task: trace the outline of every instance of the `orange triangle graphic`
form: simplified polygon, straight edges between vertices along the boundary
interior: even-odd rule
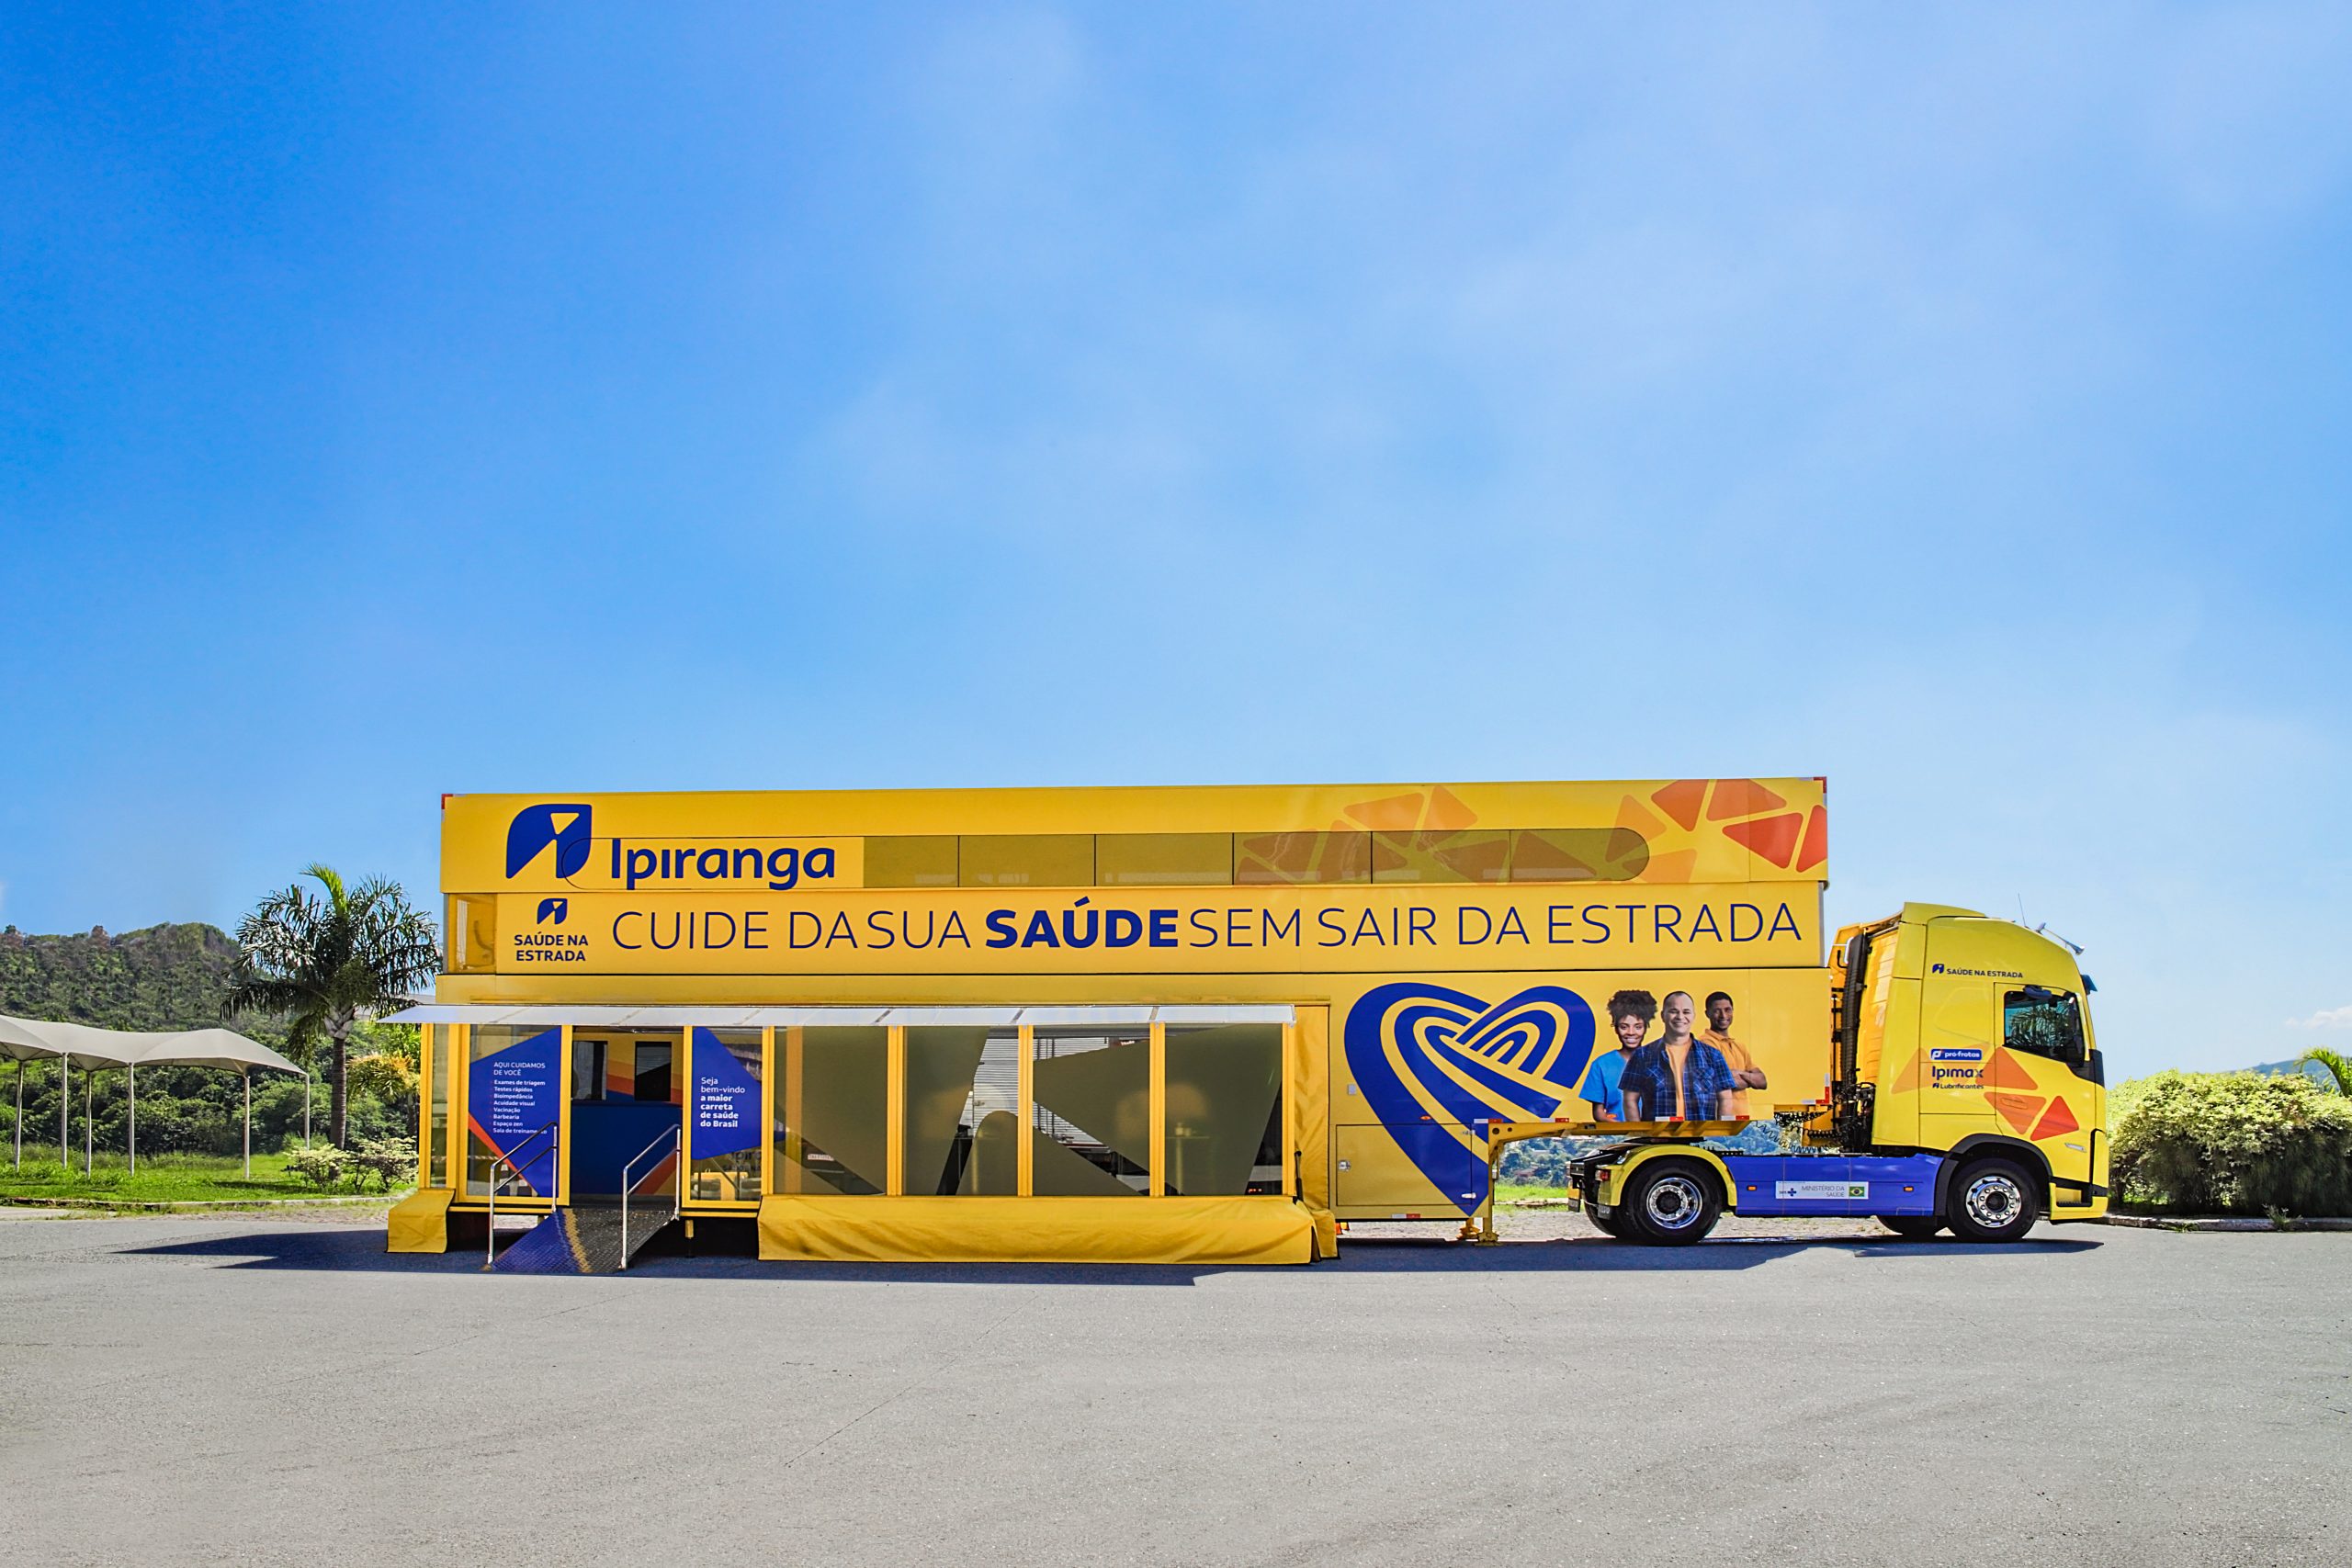
[[[2045,1102],[2041,1096],[1998,1092],[1986,1095],[1996,1112],[2016,1131],[2022,1134],[2032,1124],[2036,1116],[2043,1108]]]
[[[1666,824],[1656,815],[1648,810],[1634,796],[1626,795],[1622,800],[1614,826],[1634,832],[1646,840],[1653,839],[1665,829]]]
[[[1478,820],[1476,811],[1442,785],[1434,787],[1430,795],[1423,827],[1431,830],[1449,831],[1468,829]]]
[[[1667,854],[1654,856],[1649,861],[1644,874],[1644,880],[1654,883],[1668,883],[1687,881],[1694,869],[1697,857],[1696,850],[1686,849]]]
[[[1377,830],[1408,830],[1419,825],[1425,796],[1417,793],[1392,796],[1351,804],[1345,808],[1346,815],[1366,827]]]
[[[2031,1140],[2040,1141],[2076,1131],[2080,1126],[2064,1098],[2052,1099],[2047,1111],[2030,1134]]]
[[[1773,791],[1752,780],[1743,779],[1727,779],[1717,782],[1708,809],[1709,820],[1750,816],[1784,807],[1788,803]]]
[[[1892,1087],[1891,1092],[1899,1093],[1914,1090],[1919,1088],[1921,1079],[1921,1063],[1919,1055],[1915,1052],[1908,1060]]]
[[[1687,830],[1695,828],[1707,786],[1706,780],[1681,780],[1668,785],[1654,793],[1651,798],[1676,824]]]
[[[2038,1086],[2028,1069],[2007,1050],[1996,1048],[1992,1062],[1982,1080],[1982,1087],[1990,1089],[2035,1089]]]
[[[1816,805],[1812,808],[1793,870],[1802,872],[1825,863],[1826,853],[1826,807]]]
[[[1780,816],[1728,824],[1723,829],[1726,836],[1781,867],[1788,867],[1805,821],[1800,814],[1790,813]]]

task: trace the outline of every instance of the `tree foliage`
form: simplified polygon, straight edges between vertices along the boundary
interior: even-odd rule
[[[316,895],[299,882],[265,897],[239,925],[231,1008],[267,1010],[287,1017],[290,1034],[303,1042],[324,1040],[329,1049],[327,1074],[331,1097],[331,1138],[338,1145],[347,1144],[347,1072],[349,1039],[363,1014],[395,1011],[439,972],[438,937],[430,919],[411,907],[398,884],[374,877],[349,886],[334,868],[314,863],[304,874],[323,890]]]
[[[2352,1215],[2352,1098],[2332,1092],[2302,1076],[2166,1072],[2120,1086],[2110,1104],[2114,1128],[2112,1169],[2116,1187],[2127,1201],[2177,1212]]]

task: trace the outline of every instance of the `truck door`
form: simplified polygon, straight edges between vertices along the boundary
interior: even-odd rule
[[[1898,1087],[1907,1084],[1917,1090],[1919,1147],[1950,1149],[1970,1135],[1996,1131],[1996,1111],[1986,1094],[2000,1040],[2000,1018],[1995,981],[1977,976],[1952,973],[1962,964],[1931,962],[1922,984],[1920,1038],[1917,1056],[1894,1079]],[[1930,959],[1940,960],[1943,943],[1931,944]]]
[[[2096,1080],[2085,1033],[2080,998],[2070,990],[2013,982],[2002,987],[2002,1050],[1993,1070],[1989,1096],[2007,1129],[2033,1142],[2048,1160],[2054,1179],[2081,1184],[2098,1179],[2092,1168],[2092,1132],[2104,1122],[2103,1089]]]

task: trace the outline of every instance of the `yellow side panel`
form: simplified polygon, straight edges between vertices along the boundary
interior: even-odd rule
[[[1144,1198],[832,1197],[773,1195],[763,1201],[758,1216],[759,1255],[763,1260],[879,1262],[1075,1262],[1147,1264],[1295,1264],[1311,1262],[1316,1255],[1315,1226],[1306,1207],[1276,1197]]]
[[[1298,1197],[1322,1228],[1328,1228],[1332,1205],[1330,1134],[1329,1008],[1306,1007],[1299,1009],[1292,1033],[1292,1056],[1288,1089],[1295,1148],[1297,1152]]]
[[[450,1189],[418,1190],[391,1208],[388,1216],[387,1251],[392,1253],[445,1253],[447,1247],[447,1215],[456,1194]]]
[[[1339,1168],[1336,1177],[1336,1206],[1342,1218],[1364,1218],[1412,1213],[1428,1218],[1456,1217],[1467,1212],[1469,1205],[1443,1192],[1424,1175],[1387,1129],[1377,1125],[1341,1126],[1334,1134]],[[1443,1136],[1459,1131],[1432,1125],[1408,1134],[1418,1137]]]

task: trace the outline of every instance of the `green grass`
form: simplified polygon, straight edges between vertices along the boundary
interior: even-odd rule
[[[1566,1187],[1504,1182],[1498,1184],[1496,1190],[1497,1203],[1504,1205],[1536,1201],[1563,1201],[1568,1196]]]
[[[52,1145],[42,1147],[37,1159],[30,1145],[20,1170],[8,1163],[9,1148],[0,1145],[0,1198],[124,1203],[258,1201],[320,1196],[316,1190],[288,1176],[283,1156],[255,1154],[248,1179],[240,1158],[192,1154],[142,1155],[135,1176],[128,1170],[122,1154],[97,1154],[94,1171],[85,1176],[78,1149],[69,1166],[59,1165]]]

